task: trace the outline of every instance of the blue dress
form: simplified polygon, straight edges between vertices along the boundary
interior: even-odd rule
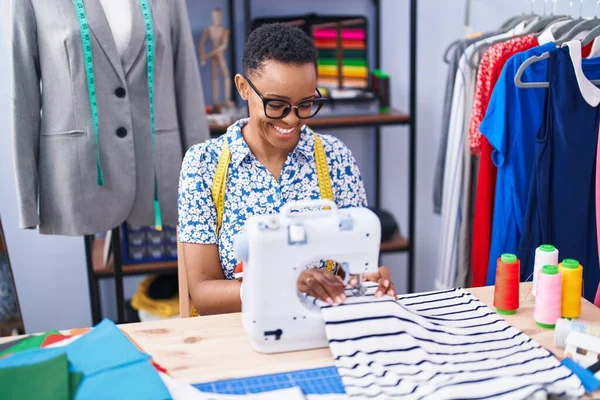
[[[242,128],[249,120],[243,119],[230,126],[223,136],[192,146],[184,157],[180,178],[178,207],[179,221],[179,240],[185,243],[218,244],[221,265],[226,279],[233,279],[236,263],[234,249],[234,238],[242,229],[249,216],[278,213],[286,202],[321,198],[314,155],[315,140],[312,133],[305,125],[301,130],[300,140],[294,150],[290,152],[284,165],[279,181],[254,157],[242,136]],[[340,140],[332,136],[319,134],[326,154],[335,202],[339,208],[354,207],[367,207],[366,193],[359,169],[351,152]],[[225,206],[221,230],[216,236],[216,212],[211,193],[211,186],[224,140],[228,141],[231,157],[226,183]]]
[[[550,86],[547,92],[543,123],[537,135],[535,161],[526,214],[526,230],[519,245],[519,258],[526,263],[525,275],[532,271],[536,247],[545,243],[554,244],[559,251],[560,261],[569,258],[577,259],[583,267],[584,297],[593,302],[599,279],[599,265],[597,241],[595,201],[595,165],[600,113],[597,107],[590,106],[583,97],[578,85],[568,48],[560,48],[550,54],[548,61],[548,75]]]

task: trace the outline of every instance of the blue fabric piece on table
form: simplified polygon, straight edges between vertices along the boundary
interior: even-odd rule
[[[560,362],[565,366],[571,370],[581,381],[586,391],[590,393],[600,389],[600,380],[597,379],[592,372],[586,369],[569,358],[565,358]]]
[[[104,320],[87,333],[77,340],[65,347],[68,355],[69,360],[74,370],[80,372],[87,376],[125,365],[135,363],[141,361],[146,361],[149,365],[150,356],[140,351],[119,329],[111,320]]]
[[[128,399],[145,400],[164,400],[171,399],[171,395],[153,365],[148,361],[139,361],[134,363],[99,373],[95,375],[84,378],[79,387],[75,396],[75,400],[101,400],[105,399],[110,400]]]

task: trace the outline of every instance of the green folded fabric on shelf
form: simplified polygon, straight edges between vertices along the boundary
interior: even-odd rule
[[[46,338],[48,336],[51,334],[60,334],[60,332],[56,330],[52,330],[40,335],[31,336],[19,342],[13,346],[0,352],[0,357],[10,353],[15,353],[27,350],[34,349],[39,349]]]
[[[68,368],[68,362],[67,355],[64,353],[52,358],[25,365],[17,365],[4,368],[0,367],[0,387],[2,399],[9,400],[25,399],[48,400],[70,400],[72,395],[72,385]],[[10,355],[7,359],[14,357]]]
[[[343,59],[342,61],[342,65],[345,66],[366,66],[367,65],[366,60],[362,59]],[[328,58],[318,59],[318,65],[337,65],[337,59]]]
[[[343,50],[342,54],[343,58],[355,58],[366,59],[366,52],[363,50]],[[319,49],[318,52],[318,59],[325,58],[337,58],[337,50]]]

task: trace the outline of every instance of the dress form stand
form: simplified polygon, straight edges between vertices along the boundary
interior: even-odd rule
[[[100,0],[106,18],[110,27],[117,50],[122,62],[125,52],[129,46],[132,34],[133,20],[133,8],[130,0]],[[110,236],[112,261],[114,271],[115,289],[117,308],[117,323],[125,323],[124,297],[120,226],[113,228]],[[90,296],[92,300],[92,316],[93,324],[100,322],[101,314],[101,305],[99,301],[99,286],[97,280],[90,279],[89,284]],[[85,236],[85,245],[88,270],[88,274],[94,274],[92,255],[93,253],[93,244],[94,240],[93,236]]]
[[[231,96],[231,85],[230,72],[225,59],[225,52],[229,43],[230,31],[222,25],[222,13],[219,8],[215,8],[212,13],[212,18],[213,24],[204,31],[200,39],[199,47],[201,67],[205,65],[209,58],[211,62],[212,80],[212,104],[214,108],[214,112],[222,112],[221,105],[225,108],[230,108],[234,106]],[[223,103],[220,102],[219,89],[219,73],[220,71],[223,83]],[[210,39],[212,46],[212,50],[207,53],[205,47],[208,39]]]

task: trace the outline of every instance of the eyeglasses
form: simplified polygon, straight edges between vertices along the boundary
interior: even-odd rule
[[[250,86],[263,102],[264,110],[266,116],[271,119],[283,119],[289,114],[292,109],[295,109],[296,114],[299,119],[308,119],[314,117],[319,111],[327,99],[321,95],[317,87],[316,91],[319,97],[311,99],[305,100],[296,105],[293,105],[289,102],[279,99],[273,99],[265,98],[248,78],[244,77]]]

